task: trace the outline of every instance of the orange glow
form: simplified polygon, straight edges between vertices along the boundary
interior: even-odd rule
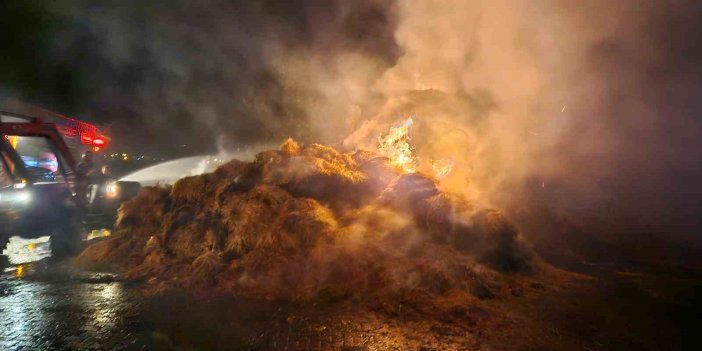
[[[4,137],[8,140],[12,147],[16,149],[18,143],[18,139],[19,140],[17,136],[6,136]]]
[[[118,196],[119,192],[119,188],[117,184],[115,183],[111,183],[106,186],[106,197],[109,198],[115,198]]]
[[[454,165],[453,161],[450,159],[441,159],[432,161],[432,168],[436,177],[439,178],[444,177],[450,174],[453,169]]]
[[[15,277],[22,278],[25,274],[25,270],[23,265],[20,265],[16,267]]]
[[[389,158],[392,164],[403,170],[406,173],[410,173],[415,172],[417,168],[418,160],[414,152],[414,149],[411,144],[410,128],[413,123],[412,118],[409,118],[400,125],[391,128],[388,134],[381,136],[378,140],[378,149],[381,154]]]

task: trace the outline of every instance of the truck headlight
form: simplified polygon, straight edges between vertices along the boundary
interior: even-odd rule
[[[0,194],[0,202],[10,205],[16,204],[21,205],[25,205],[31,201],[32,196],[30,190],[19,190],[21,191],[7,192]]]
[[[27,203],[31,201],[31,193],[28,191],[21,191],[16,194],[16,201],[22,203]]]
[[[119,192],[119,187],[117,183],[113,182],[112,183],[108,183],[106,186],[105,196],[108,198],[115,198],[118,196]]]

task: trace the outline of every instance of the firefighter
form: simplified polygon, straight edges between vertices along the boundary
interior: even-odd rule
[[[94,154],[90,151],[86,151],[82,156],[81,160],[76,167],[76,170],[79,176],[77,185],[79,204],[81,207],[85,207],[91,203],[97,190],[97,185],[100,174],[100,169],[94,159]]]
[[[78,164],[76,168],[77,172],[83,177],[88,178],[94,177],[99,171],[99,169],[96,164],[94,160],[94,154],[90,151],[86,151],[82,156],[81,160]]]

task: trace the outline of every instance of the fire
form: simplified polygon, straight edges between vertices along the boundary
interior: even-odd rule
[[[414,152],[414,149],[411,144],[410,128],[414,122],[411,117],[398,126],[391,127],[389,133],[378,138],[378,149],[381,154],[389,158],[391,163],[401,169],[406,173],[410,173],[415,172],[417,168],[418,160]]]
[[[391,164],[396,166],[405,173],[414,173],[420,168],[419,159],[411,142],[411,136],[410,129],[413,125],[413,119],[411,117],[398,125],[391,127],[388,133],[378,138],[378,150],[380,154],[389,158]],[[452,171],[454,167],[454,161],[450,158],[436,159],[431,161],[431,170],[436,178],[442,178],[449,175]],[[427,168],[422,166],[422,169],[429,171]]]
[[[436,177],[439,178],[446,176],[451,173],[454,166],[453,160],[449,159],[440,159],[432,161],[432,168]]]

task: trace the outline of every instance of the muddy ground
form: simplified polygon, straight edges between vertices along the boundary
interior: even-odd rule
[[[472,322],[456,325],[450,317],[426,319],[408,306],[380,306],[354,301],[321,301],[314,303],[295,303],[276,301],[256,301],[213,294],[181,292],[158,296],[144,296],[139,284],[122,282],[113,275],[81,271],[67,262],[56,262],[44,256],[38,261],[22,265],[22,273],[18,274],[19,265],[12,265],[5,270],[0,281],[0,349],[19,350],[71,349],[126,350],[156,349],[165,350],[525,350],[698,350],[702,344],[697,332],[701,330],[702,310],[702,271],[699,266],[672,265],[661,261],[643,261],[615,262],[604,260],[562,264],[580,275],[564,284],[535,280],[504,298],[484,298],[479,305],[465,310]],[[42,250],[41,243],[30,250]]]
[[[667,272],[605,273],[565,286],[534,283],[527,289],[508,299],[492,299],[483,307],[467,308],[474,323],[455,325],[449,320],[426,320],[403,310],[399,305],[380,310],[350,302],[335,304],[260,304],[215,297],[193,304],[193,297],[174,296],[153,305],[150,316],[164,331],[174,345],[189,345],[215,349],[226,349],[234,345],[243,349],[406,350],[696,350],[701,344],[698,335],[702,310],[702,273],[698,271],[675,276]],[[157,312],[173,305],[185,306],[176,320]]]

